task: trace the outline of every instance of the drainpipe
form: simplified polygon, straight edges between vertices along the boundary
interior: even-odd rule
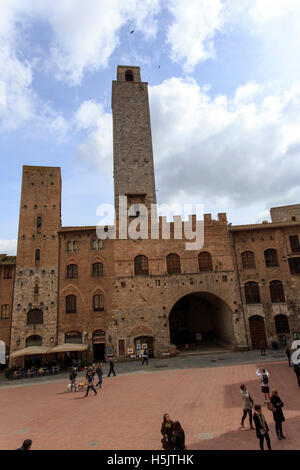
[[[248,348],[250,349],[249,344],[249,340],[247,331],[245,313],[244,309],[242,292],[241,285],[240,275],[238,265],[236,249],[235,250],[234,236],[232,232],[230,232],[230,234],[232,245],[234,264],[234,266],[237,274],[237,278],[239,289],[241,301],[241,306],[244,323],[245,330],[245,334]]]

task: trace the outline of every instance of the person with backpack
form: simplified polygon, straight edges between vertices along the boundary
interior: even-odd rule
[[[264,392],[265,400],[266,402],[270,402],[270,398],[269,381],[269,374],[267,370],[265,369],[257,369],[256,374],[261,377],[261,381],[260,386],[261,384],[261,390],[263,394]]]
[[[260,449],[264,451],[264,440],[266,440],[268,448],[268,450],[272,450],[271,447],[271,443],[269,435],[269,430],[268,425],[264,416],[262,413],[260,404],[259,406],[257,403],[254,407],[255,411],[253,417],[256,429],[256,435],[260,442]]]
[[[244,428],[244,422],[247,415],[248,413],[249,417],[249,421],[250,427],[251,430],[255,429],[252,424],[252,409],[254,405],[254,402],[252,398],[246,388],[246,384],[241,384],[240,389],[240,391],[242,395],[242,403],[243,415],[241,421],[241,428]]]

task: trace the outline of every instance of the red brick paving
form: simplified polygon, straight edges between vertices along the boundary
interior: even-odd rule
[[[52,449],[99,449],[120,450],[161,449],[160,438],[160,430],[163,413],[169,413],[172,419],[179,419],[185,431],[187,447],[191,449],[258,449],[258,441],[254,431],[247,430],[248,416],[245,422],[246,430],[239,430],[241,411],[240,383],[245,383],[255,401],[262,404],[264,399],[260,391],[259,379],[254,372],[263,364],[246,364],[232,366],[195,369],[163,371],[141,374],[134,374],[105,378],[103,390],[98,392],[97,396],[91,391],[87,398],[83,398],[85,392],[68,392],[65,383],[58,382],[0,389],[1,420],[0,425],[0,449],[13,449],[19,447],[25,438],[33,439],[33,449],[41,450]],[[272,413],[264,407],[264,413],[270,428],[271,443],[274,449],[300,449],[300,392],[295,375],[286,363],[272,363],[264,365],[270,373],[270,387],[277,388],[281,399],[285,402],[284,412],[286,420],[283,430],[287,437],[286,441],[278,441],[276,438]],[[213,433],[213,439],[199,439],[199,433]]]

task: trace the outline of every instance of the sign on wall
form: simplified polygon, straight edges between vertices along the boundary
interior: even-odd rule
[[[134,354],[134,349],[132,348],[127,348],[127,354],[130,355]]]

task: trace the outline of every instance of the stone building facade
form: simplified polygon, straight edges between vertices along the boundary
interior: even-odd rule
[[[48,355],[58,351],[76,350],[76,344],[80,345],[80,353],[91,360],[102,359],[110,353],[118,357],[134,356],[146,347],[156,357],[171,353],[185,346],[199,348],[203,345],[214,342],[235,350],[258,348],[261,340],[270,348],[274,341],[282,345],[300,335],[300,205],[271,208],[272,222],[253,225],[235,226],[228,224],[226,214],[220,213],[215,221],[209,213],[203,216],[204,244],[200,250],[186,250],[186,237],[178,238],[175,228],[182,224],[179,218],[170,223],[170,239],[164,236],[165,219],[152,214],[157,224],[157,230],[152,238],[149,216],[143,213],[141,203],[149,210],[156,198],[148,91],[148,84],[141,81],[139,67],[119,66],[112,90],[114,171],[116,220],[114,227],[102,228],[104,233],[116,229],[116,238],[98,239],[99,231],[96,227],[63,227],[61,221],[61,177],[59,168],[24,166],[23,176],[17,256],[15,266],[15,281],[4,286],[0,273],[0,301],[7,302],[12,306],[12,318],[0,322],[0,338],[8,343],[7,328],[10,328],[10,350],[12,354],[34,345],[48,348]],[[123,220],[140,228],[140,236],[135,239],[124,236]],[[128,206],[121,211],[119,196],[126,197]],[[198,223],[195,216],[190,217],[194,231]],[[18,359],[11,358],[11,364],[24,360],[21,355]],[[1,297],[2,287],[6,297]]]

